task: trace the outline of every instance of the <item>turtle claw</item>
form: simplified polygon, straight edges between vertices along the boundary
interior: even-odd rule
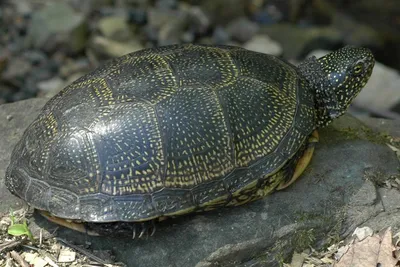
[[[146,240],[149,236],[153,236],[156,230],[156,226],[155,225],[154,220],[150,220],[152,221],[141,222],[143,223],[137,223],[133,225],[133,230],[132,239],[135,239],[137,235],[137,232],[141,231],[140,232],[137,238],[140,239],[144,238],[145,236]]]
[[[151,229],[150,236],[153,236],[155,234],[156,230],[156,225],[153,219],[151,222]]]
[[[136,235],[136,227],[133,227],[133,230],[132,239],[135,239]]]
[[[145,223],[141,223],[141,231],[138,238],[141,239],[145,234],[146,232],[147,233],[147,229]],[[148,235],[146,233],[146,237],[147,239]]]

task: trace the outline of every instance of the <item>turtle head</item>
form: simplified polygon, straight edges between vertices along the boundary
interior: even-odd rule
[[[312,58],[306,61],[300,69],[304,73],[306,78],[311,84],[314,90],[316,103],[317,115],[317,126],[322,127],[328,124],[334,119],[344,114],[351,103],[365,85],[371,76],[375,61],[373,55],[369,49],[359,47],[347,46],[318,59]]]

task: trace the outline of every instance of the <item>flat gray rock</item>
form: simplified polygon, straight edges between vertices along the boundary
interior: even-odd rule
[[[387,180],[399,175],[399,162],[395,154],[386,144],[386,137],[373,131],[357,120],[348,116],[344,116],[329,127],[320,131],[320,141],[311,164],[302,177],[292,186],[285,190],[273,194],[262,200],[247,205],[169,220],[159,224],[156,234],[146,240],[136,240],[107,237],[90,237],[61,227],[56,235],[77,244],[84,244],[89,241],[93,250],[112,250],[116,256],[116,261],[124,262],[129,266],[194,266],[198,267],[223,266],[278,266],[278,262],[284,259],[288,260],[294,249],[301,251],[311,245],[315,247],[343,238],[360,225],[369,225],[377,230],[390,226],[395,230],[400,229],[400,215],[398,202],[400,193],[395,189],[379,188]],[[0,142],[0,212],[8,212],[10,207],[17,209],[23,202],[9,194],[4,185],[4,173],[9,161],[12,148],[44,104],[45,99],[34,99],[0,106],[0,131],[2,135]],[[31,219],[31,226],[36,224],[48,230],[54,229],[55,225],[46,221],[38,215]],[[398,137],[400,133],[390,132]],[[400,128],[393,126],[392,130]]]

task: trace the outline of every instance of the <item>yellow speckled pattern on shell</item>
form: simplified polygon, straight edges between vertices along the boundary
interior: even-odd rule
[[[143,221],[162,216],[178,215],[197,210],[205,210],[228,205],[239,205],[259,198],[271,192],[285,177],[284,166],[296,156],[315,127],[314,95],[310,93],[304,80],[300,78],[295,67],[274,57],[237,48],[194,45],[177,45],[140,51],[111,61],[107,64],[73,83],[48,102],[37,120],[33,122],[16,148],[7,175],[7,185],[11,190],[36,208],[47,210],[59,217],[97,222],[118,221]]]

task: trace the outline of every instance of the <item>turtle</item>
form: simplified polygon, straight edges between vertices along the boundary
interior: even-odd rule
[[[154,234],[154,222],[189,214],[245,204],[265,197],[274,192],[285,189],[299,177],[310,163],[318,136],[317,130],[345,113],[351,103],[368,81],[374,66],[374,56],[368,48],[345,46],[320,58],[309,57],[297,66],[277,57],[234,46],[190,44],[179,44],[144,49],[111,60],[67,86],[45,104],[37,118],[30,124],[13,150],[5,181],[7,188],[52,221],[91,235],[125,234],[128,230],[141,235]]]

